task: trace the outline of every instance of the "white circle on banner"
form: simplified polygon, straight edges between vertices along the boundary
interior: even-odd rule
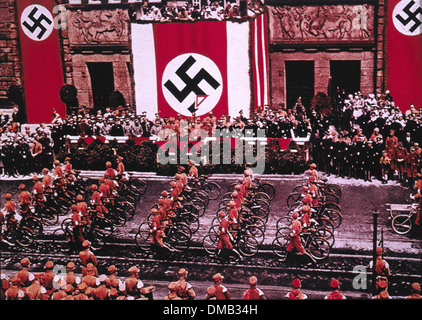
[[[23,30],[26,35],[31,39],[35,41],[42,41],[48,38],[53,30],[54,26],[54,20],[52,15],[50,11],[45,7],[36,3],[25,8],[22,13],[20,22]]]
[[[392,16],[393,23],[396,29],[401,33],[408,36],[414,36],[418,35],[422,33],[422,9],[420,0],[415,1],[413,0],[401,0],[395,7],[393,11]]]
[[[168,63],[162,75],[162,91],[165,98],[169,105],[177,112],[185,116],[191,116],[193,112],[198,116],[206,114],[216,106],[220,99],[223,89],[223,79],[220,71],[217,65],[210,59],[203,55],[195,53],[186,53],[178,56]]]

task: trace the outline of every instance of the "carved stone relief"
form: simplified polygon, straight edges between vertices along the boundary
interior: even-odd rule
[[[91,45],[100,44],[120,44],[128,41],[128,32],[129,18],[126,10],[118,9],[113,10],[98,10],[84,11],[80,10],[74,11],[68,11],[70,16],[68,19],[69,39],[71,45],[82,45],[87,44]]]
[[[340,5],[306,6],[295,6],[269,7],[270,25],[270,39],[272,43],[278,43],[287,42],[292,43],[299,42],[330,41],[328,42],[359,41],[374,41],[375,37],[374,22],[374,7],[369,5],[364,4],[362,5]]]

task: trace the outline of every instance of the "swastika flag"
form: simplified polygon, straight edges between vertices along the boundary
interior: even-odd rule
[[[28,123],[37,123],[41,121],[50,122],[53,108],[63,117],[66,111],[65,105],[60,99],[60,90],[64,83],[60,51],[60,45],[58,31],[54,26],[53,9],[55,5],[55,0],[39,0],[35,3],[31,0],[18,0],[17,4],[19,27],[19,35],[22,54],[23,75]]]
[[[251,108],[268,101],[268,71],[265,58],[254,59],[254,55],[263,54],[266,43],[266,32],[259,29],[266,24],[255,25],[253,19],[241,22],[223,21],[203,21],[191,23],[176,22],[164,23],[132,24],[132,48],[134,67],[135,95],[137,114],[145,110],[150,117],[159,110],[163,116],[175,116],[179,113],[184,116],[191,116],[193,112],[198,116],[207,115],[211,110],[217,118],[224,114],[234,117],[238,116],[241,109],[247,117]],[[253,37],[260,37],[254,43],[254,50],[250,44]]]
[[[422,52],[422,2],[419,0],[389,0],[388,25],[388,87],[396,103],[404,113],[412,104],[417,108],[422,107],[422,66],[421,62]]]

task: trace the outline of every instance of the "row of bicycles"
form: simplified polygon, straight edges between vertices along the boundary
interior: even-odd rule
[[[103,198],[102,203],[107,210],[103,210],[104,216],[98,216],[96,210],[89,200],[90,187],[92,182],[90,179],[86,180],[84,191],[78,194],[83,195],[83,201],[87,201],[89,221],[85,221],[82,233],[84,238],[90,241],[92,250],[101,250],[116,230],[116,228],[125,226],[128,221],[132,220],[136,212],[136,208],[140,202],[142,195],[144,195],[147,189],[147,185],[145,181],[141,179],[134,179],[132,174],[128,173],[128,178],[120,182],[117,188],[113,190],[112,200]],[[73,218],[69,217],[62,220],[59,227],[53,233],[52,239],[56,246],[63,246],[67,249],[75,244],[75,239],[73,238],[72,219]],[[77,192],[70,197],[70,205],[74,204],[77,194]]]
[[[71,206],[75,201],[76,197],[75,194],[80,194],[86,196],[85,180],[79,177],[80,171],[75,171],[75,179],[69,181],[64,185],[60,184],[58,180],[53,181],[53,186],[50,187],[48,191],[44,192],[42,196],[31,193],[31,203],[27,206],[21,207],[19,211],[15,213],[15,217],[16,221],[3,233],[3,237],[10,245],[18,245],[22,247],[28,247],[32,245],[36,239],[42,236],[46,227],[55,226],[58,222],[60,217],[68,214]]]
[[[16,220],[13,225],[3,232],[3,238],[12,246],[17,245],[23,247],[29,247],[42,236],[46,239],[51,239],[58,247],[71,246],[73,241],[72,218],[68,217],[71,213],[71,206],[77,202],[77,195],[79,200],[87,203],[90,219],[83,229],[83,236],[92,242],[94,249],[101,249],[114,231],[116,227],[125,225],[126,221],[132,219],[135,213],[136,207],[147,188],[146,181],[139,179],[134,179],[128,173],[128,179],[120,183],[113,196],[114,202],[104,202],[107,209],[107,213],[104,219],[99,219],[96,215],[89,202],[90,187],[94,180],[80,177],[80,171],[75,171],[75,178],[70,181],[66,181],[65,185],[54,182],[53,186],[40,195],[31,194],[31,204],[21,209],[15,214]],[[50,234],[45,234],[45,228],[59,226]]]
[[[200,227],[200,218],[204,215],[210,200],[215,200],[220,196],[221,190],[220,186],[215,182],[207,180],[208,176],[203,176],[189,180],[188,188],[185,188],[179,195],[177,199],[172,200],[172,215],[168,223],[165,224],[163,241],[166,249],[173,252],[182,252],[187,250],[190,246],[193,235],[197,233]],[[144,221],[139,225],[135,238],[135,242],[138,248],[144,252],[152,252],[158,249],[157,245],[151,242],[152,230],[152,222],[153,216],[151,212]],[[164,191],[150,209],[159,209],[163,198],[170,197],[170,191]]]
[[[248,196],[244,199],[238,212],[239,218],[239,224],[238,228],[229,230],[232,244],[237,253],[244,257],[251,257],[257,254],[265,238],[268,219],[270,211],[270,203],[275,197],[275,187],[271,184],[267,182],[262,182],[260,178],[255,178],[254,183],[248,192]],[[219,233],[221,219],[218,213],[225,212],[226,216],[229,214],[231,201],[235,201],[242,188],[242,181],[230,185],[228,191],[224,194],[216,212],[216,216],[212,219],[210,228],[202,241],[202,246],[209,256],[213,257],[217,257],[217,246],[220,238]],[[227,257],[236,259],[241,258],[235,255],[228,255]]]
[[[301,235],[302,245],[310,256],[316,261],[322,261],[328,257],[335,242],[335,230],[341,225],[342,219],[341,208],[339,203],[342,195],[341,188],[338,184],[328,184],[326,178],[325,179],[315,182],[318,192],[317,196],[318,204],[311,206],[311,224],[302,230]],[[288,254],[286,249],[290,241],[291,226],[293,221],[292,214],[295,211],[299,213],[304,204],[301,200],[304,198],[303,191],[303,184],[294,187],[291,193],[287,198],[288,211],[286,215],[278,219],[276,226],[276,234],[272,244],[272,249],[275,255],[282,260],[286,259]]]

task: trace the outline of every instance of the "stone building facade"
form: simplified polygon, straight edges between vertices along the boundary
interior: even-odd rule
[[[12,85],[23,85],[18,34],[17,15],[16,11],[15,0],[1,0],[0,3],[0,101],[5,99],[9,88]]]
[[[272,105],[277,106],[284,103],[289,107],[294,104],[298,96],[302,96],[302,101],[308,102],[318,92],[328,93],[330,86],[332,91],[338,87],[347,91],[352,92],[360,90],[363,94],[378,93],[384,90],[385,84],[385,9],[384,0],[378,1],[346,1],[327,2],[313,5],[313,1],[302,0],[296,1],[275,1],[266,1],[269,14],[271,87]]]
[[[272,107],[277,107],[281,104],[292,105],[300,95],[307,104],[314,94],[321,91],[327,93],[329,86],[334,87],[338,86],[351,90],[361,90],[363,94],[382,92],[386,87],[385,45],[386,41],[386,0],[377,1],[373,0],[268,0],[264,3],[268,11],[270,94]],[[129,11],[135,0],[58,0],[66,9],[65,28],[59,29],[62,55],[64,83],[74,85],[78,91],[78,100],[80,105],[102,107],[106,104],[111,93],[115,91],[121,92],[127,103],[134,104],[134,92]],[[19,48],[19,32],[16,8],[16,0],[0,0],[0,98],[4,98],[11,84],[24,85]]]

